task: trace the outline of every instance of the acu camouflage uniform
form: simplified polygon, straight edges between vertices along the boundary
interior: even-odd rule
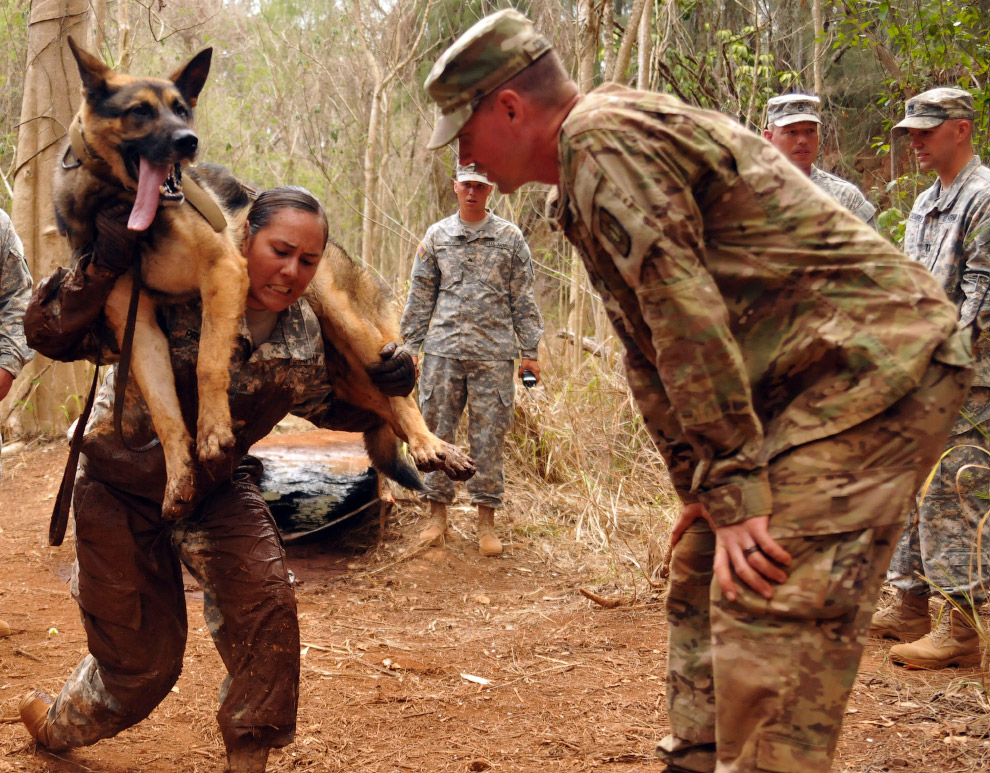
[[[22,244],[14,229],[10,219],[4,211],[0,209],[0,368],[6,370],[15,378],[19,375],[24,365],[33,358],[34,352],[28,347],[24,336],[22,318],[31,294],[32,280],[24,257]],[[0,450],[2,450],[2,437],[0,437]]]
[[[990,305],[986,302],[990,286],[990,171],[975,156],[960,172],[946,191],[938,180],[916,199],[906,228],[904,251],[931,271],[960,311],[959,328],[972,335],[977,360],[973,385],[959,418],[951,429],[946,449],[953,449],[942,462],[919,508],[916,526],[912,514],[892,560],[887,580],[895,587],[919,596],[928,596],[931,589],[929,582],[953,596],[968,594],[977,603],[984,601],[990,550],[990,534],[984,533],[981,561],[983,576],[977,570],[976,546],[980,520],[990,506],[987,497],[990,478],[984,469],[989,463],[985,433],[990,427]],[[957,489],[957,472],[966,465],[978,465],[963,472],[959,485],[963,493],[962,503]]]
[[[872,227],[876,228],[875,214],[876,208],[865,196],[855,184],[833,174],[827,173],[812,164],[810,179],[823,190],[847,209],[855,214],[862,220]]]
[[[127,446],[114,431],[112,417],[113,369],[83,440],[81,464],[74,492],[76,559],[70,588],[82,612],[89,651],[62,689],[50,711],[51,737],[57,746],[86,746],[141,721],[169,692],[181,670],[187,625],[181,568],[184,564],[204,588],[204,617],[228,672],[221,693],[217,718],[228,750],[248,742],[277,747],[291,742],[295,729],[299,671],[299,639],[295,600],[277,530],[258,486],[262,465],[246,451],[290,411],[326,428],[353,429],[354,408],[334,400],[326,374],[324,344],[316,316],[304,301],[283,311],[269,339],[256,347],[244,322],[232,356],[230,395],[236,446],[221,460],[201,470],[197,480],[198,505],[192,515],[180,521],[165,521],[160,513],[165,481],[164,457],[153,430],[145,402],[131,377],[125,393],[123,425]],[[40,352],[57,360],[116,359],[114,339],[103,322],[102,305],[117,275],[89,264],[85,255],[69,269],[61,268],[38,286],[24,319],[28,339]],[[199,301],[159,308],[159,320],[166,334],[184,418],[194,435],[196,424],[196,366],[201,325]],[[144,453],[131,450],[151,441],[155,445]]]
[[[427,424],[442,440],[453,442],[461,415],[467,404],[470,452],[478,471],[466,484],[472,503],[501,508],[504,490],[503,461],[503,438],[512,421],[514,404],[513,361],[517,356],[536,360],[538,343],[543,333],[543,320],[534,298],[534,274],[529,249],[517,226],[492,214],[477,227],[463,225],[458,213],[431,225],[418,249],[412,272],[410,291],[400,327],[405,344],[415,353],[422,347],[424,355],[419,383],[420,406]],[[428,498],[445,504],[454,501],[454,484],[443,472],[427,474]]]
[[[669,641],[667,703],[671,733],[657,751],[670,763],[694,771],[828,771],[881,581],[914,493],[943,445],[945,434],[970,379],[968,345],[956,332],[956,312],[935,280],[824,193],[771,145],[720,114],[687,106],[673,97],[608,85],[581,99],[560,128],[558,224],[578,249],[624,346],[630,385],[682,501],[703,503],[718,527],[769,514],[769,532],[795,559],[769,602],[741,583],[737,601],[725,600],[712,577],[715,536],[703,521],[696,521],[673,551],[668,604]]]

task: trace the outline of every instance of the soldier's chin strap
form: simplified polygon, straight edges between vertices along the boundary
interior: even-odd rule
[[[205,190],[190,175],[184,175],[181,186],[184,198],[210,225],[217,233],[223,232],[227,226],[227,220],[219,206],[211,195]],[[85,164],[86,162],[102,164],[109,167],[108,162],[97,154],[84,138],[77,113],[71,123],[68,132],[71,151],[76,160],[70,162],[67,151],[61,161],[63,168],[72,169]]]

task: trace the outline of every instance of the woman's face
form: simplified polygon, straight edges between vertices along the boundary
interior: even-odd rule
[[[284,207],[273,214],[268,224],[253,235],[249,233],[242,244],[242,252],[247,259],[250,284],[247,301],[248,307],[255,310],[283,311],[300,298],[313,278],[324,250],[324,229],[321,221],[315,214],[290,207]]]

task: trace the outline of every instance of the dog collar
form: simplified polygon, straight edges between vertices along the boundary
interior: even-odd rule
[[[219,206],[210,194],[205,191],[196,181],[187,175],[182,185],[182,189],[185,199],[211,226],[218,233],[224,231],[227,226],[227,220]],[[105,160],[96,155],[85,141],[80,128],[77,114],[71,123],[68,131],[71,148],[78,162],[82,162],[86,158],[106,164]]]

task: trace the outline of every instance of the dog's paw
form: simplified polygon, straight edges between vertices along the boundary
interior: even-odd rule
[[[196,445],[198,459],[203,462],[219,460],[235,445],[235,438],[229,426],[213,427],[199,426],[197,432]]]
[[[162,516],[167,520],[177,520],[190,515],[193,509],[194,489],[192,475],[188,474],[177,479],[169,479],[166,486],[162,507]]]
[[[475,474],[476,470],[474,462],[467,453],[455,446],[437,439],[430,446],[417,448],[410,446],[410,453],[417,468],[422,472],[429,472],[442,471],[453,480],[458,481],[467,480]]]
[[[465,481],[472,477],[476,471],[475,463],[468,454],[456,446],[444,443],[442,462],[440,469],[451,479],[457,481]]]

